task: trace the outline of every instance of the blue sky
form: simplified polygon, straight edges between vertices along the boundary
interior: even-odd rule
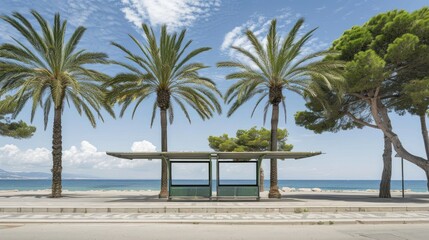
[[[16,11],[28,16],[30,9],[35,9],[51,21],[55,12],[60,12],[62,17],[68,19],[69,33],[77,26],[82,25],[88,28],[79,47],[94,51],[107,52],[112,59],[124,61],[123,54],[109,44],[114,41],[136,50],[127,34],[141,37],[140,23],[145,22],[158,29],[161,24],[167,24],[171,31],[187,28],[187,38],[193,40],[192,48],[207,46],[213,49],[209,52],[202,54],[197,60],[212,66],[203,73],[217,82],[219,88],[223,93],[232,82],[224,80],[225,71],[215,68],[216,62],[239,57],[229,50],[230,45],[243,44],[243,31],[249,29],[258,32],[261,37],[265,34],[267,25],[271,19],[277,18],[280,32],[284,34],[300,16],[306,19],[303,32],[319,27],[304,51],[308,53],[326,48],[346,30],[355,25],[360,25],[376,14],[395,9],[415,10],[428,5],[428,0],[400,1],[366,1],[338,0],[334,1],[238,0],[78,0],[47,0],[31,1],[3,0],[0,9],[1,14],[9,15]],[[159,162],[142,160],[133,162],[105,157],[105,151],[155,151],[160,149],[160,131],[159,118],[150,129],[151,101],[141,107],[133,120],[129,114],[115,120],[108,117],[94,129],[85,118],[79,116],[75,110],[67,108],[64,114],[63,129],[64,171],[107,178],[159,178]],[[287,121],[281,116],[280,126],[289,130],[289,143],[295,144],[294,151],[321,151],[326,153],[317,157],[296,161],[279,162],[279,179],[379,179],[382,167],[382,135],[378,130],[368,129],[330,133],[316,134],[295,125],[293,118],[295,112],[305,109],[302,97],[286,91]],[[207,121],[201,121],[195,113],[191,115],[193,121],[191,126],[181,113],[176,113],[175,122],[169,128],[169,151],[198,151],[210,150],[207,139],[209,135],[234,134],[237,129],[263,126],[262,108],[251,119],[252,101],[228,118],[224,114]],[[50,153],[52,130],[51,121],[47,130],[43,131],[43,116],[40,110],[33,124],[39,128],[33,138],[25,140],[16,140],[8,138],[0,138],[0,168],[15,171],[38,171],[49,172],[51,167]],[[424,152],[418,118],[410,116],[397,116],[391,113],[394,128],[410,152],[423,156]],[[4,22],[0,22],[0,42],[8,42],[19,35]],[[425,179],[424,172],[410,164],[405,163],[406,179]],[[115,66],[96,67],[112,75],[124,70]],[[400,179],[399,159],[394,159],[393,179]],[[24,109],[18,119],[29,121],[29,109]],[[264,165],[268,176],[268,160]],[[224,113],[229,108],[224,105]]]

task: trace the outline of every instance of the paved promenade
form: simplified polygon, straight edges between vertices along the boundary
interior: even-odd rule
[[[223,224],[276,224],[299,225],[322,225],[345,224],[387,224],[398,223],[402,224],[407,223],[429,223],[429,212],[382,212],[362,213],[353,212],[349,213],[271,213],[267,214],[251,213],[226,213],[222,214],[218,213],[208,214],[180,213],[176,214],[160,213],[150,214],[128,213],[72,213],[68,214],[62,213],[30,213],[24,214],[22,213],[0,214],[0,224],[3,223],[178,223]]]
[[[219,201],[197,200],[178,200],[168,201],[158,199],[154,192],[125,191],[65,192],[62,199],[53,199],[48,197],[48,192],[19,192],[5,191],[0,193],[0,212],[7,213],[84,213],[293,213],[324,212],[328,213],[347,212],[396,212],[419,211],[429,211],[429,193],[409,193],[403,200],[398,192],[390,199],[381,199],[377,197],[377,193],[335,193],[329,192],[311,193],[284,193],[283,198],[277,200],[263,198],[259,201],[249,200],[225,200]]]
[[[291,193],[284,193],[283,198],[274,200],[263,197],[260,201],[248,200],[225,200],[219,201],[197,200],[178,200],[168,201],[158,199],[154,192],[142,191],[110,191],[64,192],[64,197],[59,199],[51,199],[47,191],[31,191],[27,192],[13,191],[1,191],[0,196],[0,223],[144,223],[195,223],[240,224],[274,224],[307,225],[355,224],[376,223],[429,223],[429,193],[409,193],[403,199],[398,192],[390,199],[379,199],[376,193],[342,193],[327,192],[315,193],[311,192]]]

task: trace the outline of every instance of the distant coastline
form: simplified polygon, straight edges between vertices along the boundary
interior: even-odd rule
[[[0,169],[0,180],[48,180],[52,178],[52,174],[48,173],[40,172],[10,171],[5,171],[7,170]],[[77,174],[73,174],[63,173],[63,179],[98,179],[98,178],[91,176]]]

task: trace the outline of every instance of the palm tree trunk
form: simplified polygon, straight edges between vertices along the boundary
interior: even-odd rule
[[[264,192],[264,171],[262,167],[260,169],[260,177],[259,181],[261,182],[259,182],[260,188],[260,192]]]
[[[425,114],[418,116],[420,117],[421,129],[424,142],[425,149],[427,158],[429,161],[429,136],[426,123],[426,116]]]
[[[52,176],[52,193],[51,197],[56,198],[61,197],[62,189],[62,176],[61,178],[62,170],[62,119],[61,121],[62,113],[62,106],[55,108],[53,127],[52,157],[53,161]]]
[[[168,165],[167,167],[167,162],[164,158],[162,161],[161,174],[161,190],[159,196],[159,198],[167,198],[168,196],[168,180],[167,171]],[[161,147],[161,151],[163,152],[167,152],[167,118],[166,109],[162,109],[160,110],[161,120],[161,140],[162,142]]]
[[[390,187],[391,189],[391,183],[392,163],[392,144],[388,137],[384,134],[384,144],[383,163],[383,167],[382,178],[380,184],[379,197],[382,198],[391,198]]]
[[[277,159],[271,159],[270,164],[270,188],[268,197],[271,198],[281,198],[281,195],[278,188],[277,169]],[[279,111],[279,107],[278,103],[274,104],[273,105],[272,111],[271,126],[271,135],[270,139],[271,143],[270,150],[273,151],[277,151],[277,133],[278,123]]]

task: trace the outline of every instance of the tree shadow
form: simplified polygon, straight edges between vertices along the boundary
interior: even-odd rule
[[[429,194],[419,194],[407,193],[403,199],[402,196],[393,195],[392,198],[379,198],[377,192],[373,195],[368,194],[354,193],[345,194],[343,193],[328,193],[330,194],[316,193],[313,194],[309,193],[307,194],[297,193],[282,194],[282,199],[287,198],[285,199],[291,198],[299,201],[306,202],[310,200],[312,201],[316,200],[325,201],[359,202],[376,203],[429,203]]]
[[[215,196],[211,199],[207,198],[186,198],[160,199],[156,193],[149,195],[144,195],[137,192],[135,194],[129,193],[125,194],[104,192],[99,194],[95,193],[63,193],[63,197],[58,199],[51,198],[49,194],[43,193],[29,193],[11,192],[0,194],[0,204],[2,199],[9,201],[15,198],[22,198],[18,202],[24,202],[31,201],[31,198],[39,200],[50,200],[58,202],[69,199],[78,202],[80,198],[82,202],[101,203],[138,203],[163,202],[182,203],[205,202],[210,202],[253,203],[268,203],[272,202],[281,203],[296,203],[319,204],[328,202],[371,203],[383,203],[387,204],[394,203],[414,203],[429,204],[429,193],[406,193],[404,198],[395,193],[391,198],[379,198],[377,193],[372,194],[364,193],[336,193],[332,192],[328,193],[293,193],[295,192],[284,193],[280,199],[274,199],[262,198],[258,200],[254,198],[221,198],[217,199]]]

